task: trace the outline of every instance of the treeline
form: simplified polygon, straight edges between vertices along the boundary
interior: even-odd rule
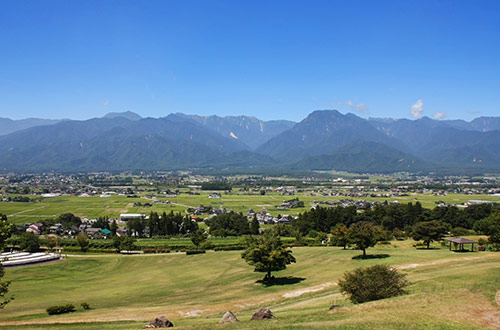
[[[211,182],[203,183],[201,186],[201,190],[221,190],[230,191],[232,190],[232,186],[229,183],[217,181],[215,182]]]
[[[168,214],[164,212],[160,215],[155,212],[151,212],[149,219],[132,219],[127,222],[127,226],[128,234],[141,238],[146,236],[145,229],[149,227],[148,237],[159,236],[166,236],[183,235],[195,232],[198,228],[197,222],[192,220],[190,215],[184,216],[179,213],[174,213],[173,211]]]
[[[30,197],[22,196],[13,196],[15,197],[8,196],[8,197],[4,199],[6,199],[6,201],[11,202],[24,202],[29,203],[27,202],[32,202],[35,201],[29,198]]]
[[[490,204],[484,204],[472,205],[462,210],[455,206],[441,207],[436,207],[433,209],[424,209],[419,202],[404,204],[389,204],[385,203],[376,205],[359,213],[355,206],[346,207],[338,206],[334,208],[326,208],[318,207],[299,215],[297,219],[292,220],[292,225],[299,230],[303,235],[307,235],[311,230],[329,233],[333,227],[339,224],[349,226],[360,221],[369,222],[379,225],[386,230],[393,231],[397,229],[410,232],[412,227],[416,224],[422,222],[437,220],[447,223],[453,228],[474,229],[474,225],[480,220],[488,217],[494,211],[494,206]]]
[[[214,236],[219,236],[223,237],[230,236],[238,236],[254,234],[259,234],[259,224],[255,216],[249,224],[247,217],[241,214],[233,212],[229,212],[231,213],[222,214],[209,219],[205,220],[205,222],[209,227],[209,233]]]

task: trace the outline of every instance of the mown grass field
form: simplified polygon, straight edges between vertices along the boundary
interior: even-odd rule
[[[5,278],[12,281],[10,289],[16,298],[0,312],[0,328],[5,329],[137,329],[155,317],[164,315],[174,323],[176,328],[193,329],[233,328],[238,329],[483,329],[500,328],[500,310],[495,301],[495,294],[500,288],[500,252],[452,253],[436,244],[432,250],[418,250],[413,247],[414,241],[394,241],[389,245],[382,245],[369,249],[367,253],[381,257],[364,260],[351,259],[361,251],[346,250],[336,247],[305,247],[292,249],[298,261],[283,271],[274,274],[278,277],[288,277],[287,284],[266,287],[257,282],[264,275],[256,272],[241,259],[239,251],[212,252],[202,255],[187,256],[182,254],[124,256],[116,255],[86,255],[69,257],[63,261],[36,266],[8,269]],[[340,293],[335,283],[347,270],[381,263],[399,267],[412,282],[409,295],[357,305],[350,304]],[[74,303],[78,312],[50,317],[44,311],[49,305]],[[264,321],[249,321],[253,311],[262,306],[268,306],[276,315],[276,319]],[[232,310],[242,322],[231,325],[219,325],[218,321],[226,310]],[[92,309],[84,312],[78,305],[82,302],[90,303]],[[333,303],[343,306],[333,311],[328,309]]]
[[[161,212],[183,212],[189,207],[196,207],[200,205],[210,205],[242,212],[246,212],[250,208],[259,211],[264,208],[273,215],[284,214],[296,215],[309,209],[314,200],[322,201],[327,200],[343,199],[348,197],[335,197],[311,196],[307,193],[299,193],[293,196],[283,196],[277,193],[269,193],[263,196],[257,195],[245,195],[236,190],[230,193],[223,193],[221,199],[208,199],[209,192],[203,192],[199,195],[192,195],[182,194],[174,198],[167,198],[173,203],[169,204],[155,204],[151,207],[134,207],[134,202],[146,203],[152,201],[145,198],[128,198],[124,196],[114,196],[103,198],[98,196],[88,197],[65,196],[43,199],[39,202],[27,203],[0,202],[0,213],[8,215],[10,221],[17,224],[30,223],[35,222],[39,219],[52,218],[60,214],[69,212],[82,217],[95,218],[102,216],[117,218],[120,213],[143,213],[148,214],[152,211]],[[362,198],[369,201],[396,201],[403,203],[420,201],[425,208],[435,208],[437,200],[457,204],[461,204],[471,200],[486,200],[500,202],[500,197],[489,195],[478,195],[450,194],[446,196],[434,196],[430,194],[411,194],[407,196],[384,198]],[[304,208],[298,208],[283,210],[276,208],[286,199],[297,198],[304,202]],[[166,198],[159,196],[160,200],[168,200]],[[359,198],[349,198],[355,200]]]

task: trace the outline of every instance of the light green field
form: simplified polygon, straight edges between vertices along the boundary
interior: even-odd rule
[[[0,328],[8,329],[139,329],[152,318],[163,315],[170,319],[177,327],[189,329],[211,329],[215,327],[241,329],[491,329],[500,326],[500,308],[495,304],[494,295],[500,288],[500,253],[483,252],[465,253],[452,253],[445,249],[417,250],[412,247],[413,241],[394,242],[390,245],[382,245],[368,250],[369,254],[385,258],[362,260],[352,260],[361,252],[333,247],[309,247],[292,249],[298,261],[283,271],[274,274],[278,277],[290,277],[289,284],[266,287],[256,282],[264,276],[255,272],[242,260],[238,251],[208,252],[204,255],[187,256],[183,254],[124,256],[114,255],[74,256],[55,263],[6,270],[6,278],[12,281],[10,289],[16,298],[0,312]],[[400,267],[412,282],[410,295],[352,306],[340,293],[335,283],[348,269],[381,263]],[[57,316],[47,316],[45,307],[72,302],[77,306],[78,312]],[[269,321],[248,321],[254,311],[263,306],[269,307],[276,315],[276,319]],[[226,310],[232,310],[241,321],[236,325],[219,325],[218,321]],[[93,309],[84,312],[79,305],[82,301],[89,303]],[[332,303],[343,306],[335,311],[328,311]]]
[[[134,202],[146,203],[152,201],[144,198],[133,199],[122,196],[112,196],[104,199],[98,196],[88,197],[65,196],[52,198],[46,198],[39,202],[33,203],[20,203],[0,202],[0,213],[8,215],[10,221],[17,224],[29,223],[35,222],[39,219],[51,218],[63,213],[69,212],[82,217],[95,218],[101,216],[118,218],[120,213],[143,213],[148,214],[152,211],[161,212],[183,212],[189,207],[196,207],[202,204],[229,209],[238,212],[246,212],[250,208],[259,211],[264,208],[273,215],[284,214],[296,215],[305,211],[311,207],[314,200],[322,201],[327,200],[343,199],[347,197],[335,197],[309,196],[309,193],[299,193],[294,196],[282,196],[277,193],[269,193],[264,196],[256,195],[244,195],[236,191],[230,193],[223,193],[221,199],[208,199],[209,192],[201,192],[201,195],[192,195],[182,194],[175,198],[168,198],[173,204],[155,204],[151,207],[133,207]],[[420,201],[425,208],[435,208],[437,200],[457,204],[461,204],[471,200],[486,200],[500,202],[500,197],[488,195],[449,194],[448,196],[435,196],[428,194],[410,194],[410,196],[387,198],[363,198],[369,201],[397,201],[401,203]],[[305,203],[304,208],[298,208],[282,210],[276,208],[286,199],[291,199],[297,197]],[[166,200],[160,196],[159,199]],[[349,198],[355,200],[359,198]]]

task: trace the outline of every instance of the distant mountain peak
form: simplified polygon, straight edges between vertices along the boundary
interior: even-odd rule
[[[111,112],[102,117],[108,119],[120,117],[125,118],[131,120],[138,120],[142,119],[142,117],[136,113],[135,113],[131,111],[126,111],[124,112]]]

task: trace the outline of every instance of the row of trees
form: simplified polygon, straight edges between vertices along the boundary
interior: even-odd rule
[[[132,219],[127,222],[127,227],[129,235],[133,234],[137,237],[145,237],[145,228],[149,226],[149,237],[158,236],[163,236],[182,235],[195,232],[198,228],[198,224],[192,220],[190,216],[183,216],[179,213],[174,213],[173,211],[167,215],[164,211],[161,216],[155,212],[151,212],[149,219]]]
[[[390,204],[384,203],[368,209],[358,212],[355,206],[346,207],[338,206],[334,208],[325,208],[319,207],[303,213],[296,219],[292,221],[293,226],[298,229],[302,234],[306,235],[312,230],[323,232],[329,232],[334,227],[339,224],[343,224],[348,227],[352,224],[362,221],[369,222],[382,226],[386,230],[392,231],[396,229],[410,233],[412,229],[417,223],[431,221],[441,221],[450,225],[450,228],[479,229],[476,224],[480,220],[489,217],[495,208],[490,204],[484,204],[472,205],[462,210],[454,206],[442,207],[436,207],[433,209],[424,209],[419,202],[404,204]]]
[[[360,221],[361,222],[354,223],[349,227],[343,224],[337,224],[332,230],[332,244],[346,248],[349,245],[354,245],[363,251],[363,257],[366,257],[366,249],[369,247],[375,246],[377,242],[387,240],[392,238],[392,232],[385,230],[381,226],[377,225],[372,222]],[[450,225],[442,221],[434,220],[432,221],[426,221],[417,223],[412,229],[411,233],[411,237],[418,241],[423,241],[429,249],[431,242],[440,240],[447,234],[450,229]]]
[[[223,214],[219,215],[204,221],[209,227],[209,231],[211,235],[216,236],[238,236],[254,234],[253,235],[259,234],[259,224],[255,215],[253,219],[249,224],[247,217],[241,214],[233,212]]]

